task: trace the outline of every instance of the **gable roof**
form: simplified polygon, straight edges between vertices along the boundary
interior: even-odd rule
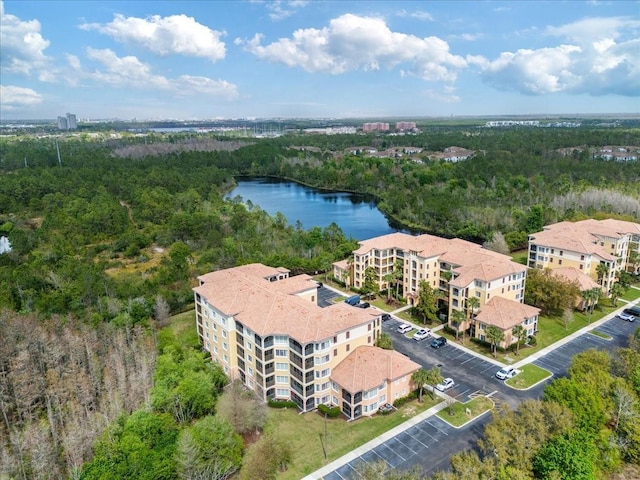
[[[332,370],[331,379],[351,393],[369,390],[386,382],[391,382],[404,376],[410,375],[422,366],[395,350],[386,350],[378,347],[368,346],[360,346],[351,353]]]
[[[558,267],[551,270],[551,274],[557,277],[560,277],[570,282],[577,282],[581,291],[591,290],[597,288],[602,288],[599,284],[589,276],[572,267]]]

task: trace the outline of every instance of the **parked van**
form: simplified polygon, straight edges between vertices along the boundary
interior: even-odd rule
[[[344,301],[350,305],[354,306],[360,303],[361,298],[360,295],[355,295],[347,298],[347,299]]]

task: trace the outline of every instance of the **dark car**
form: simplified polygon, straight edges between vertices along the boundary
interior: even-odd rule
[[[370,307],[370,303],[366,302],[363,302],[356,305],[356,306],[360,308],[368,308]]]
[[[634,306],[623,310],[623,312],[629,315],[632,315],[636,317],[640,317],[640,306]]]
[[[387,313],[385,313],[381,315],[381,318],[383,322],[387,321],[391,319],[391,315]]]
[[[379,407],[378,411],[383,414],[386,414],[392,411],[393,411],[394,407],[390,404],[389,403],[385,403]]]
[[[445,345],[446,345],[447,341],[446,338],[442,337],[440,337],[433,340],[430,345],[433,348],[437,349]]]

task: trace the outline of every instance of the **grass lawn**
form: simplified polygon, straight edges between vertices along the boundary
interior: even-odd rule
[[[485,412],[493,409],[494,403],[490,398],[484,397],[477,397],[465,403],[455,402],[451,406],[444,409],[437,413],[440,418],[454,427],[459,427],[479,416]],[[467,408],[469,411],[467,414]]]
[[[632,301],[638,298],[640,298],[640,289],[636,288],[629,288],[620,298],[627,301]]]
[[[440,402],[439,398],[432,401],[429,395],[425,393],[422,404],[415,400],[407,403],[389,415],[375,415],[370,418],[361,418],[352,422],[348,422],[342,418],[325,420],[319,413],[299,414],[297,409],[279,409],[269,408],[267,430],[275,431],[278,437],[289,445],[293,454],[292,461],[287,471],[278,474],[278,480],[297,480],[307,475],[400,424]],[[323,441],[326,424],[327,438],[327,446],[328,459],[324,459]]]
[[[589,332],[591,334],[607,340],[611,340],[613,338],[607,334],[594,329]]]
[[[506,384],[515,389],[524,390],[529,388],[544,380],[552,375],[551,372],[533,364],[526,364],[519,368],[520,373],[514,377],[505,381]]]
[[[520,346],[519,353],[510,350],[504,351],[498,350],[497,355],[495,359],[503,363],[510,364],[527,357],[573,333],[591,324],[617,309],[613,307],[608,299],[603,299],[592,314],[578,312],[574,312],[573,319],[565,328],[562,318],[556,317],[549,317],[540,315],[538,319],[538,331],[536,335],[536,346]],[[470,341],[468,337],[465,342],[465,346],[478,353],[494,359],[490,345]],[[446,337],[450,342],[455,342],[455,335],[441,331],[439,333]],[[458,342],[461,342],[462,336]]]
[[[524,249],[526,250],[521,250],[514,252],[511,253],[512,258],[514,262],[524,265],[527,265],[528,259],[528,250]]]

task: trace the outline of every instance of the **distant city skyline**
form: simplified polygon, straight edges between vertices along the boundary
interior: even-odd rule
[[[91,118],[199,120],[221,118],[414,118],[455,116],[576,115],[604,113],[640,114],[640,3],[636,1],[430,1],[198,1],[162,2],[0,0],[0,121],[27,119],[56,119],[64,112],[75,112],[79,119]]]

